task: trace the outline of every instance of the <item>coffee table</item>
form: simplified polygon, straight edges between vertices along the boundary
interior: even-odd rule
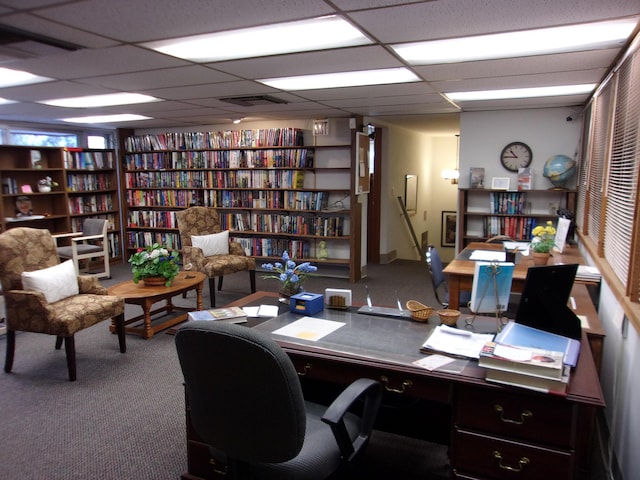
[[[119,283],[109,288],[109,295],[114,295],[123,298],[126,304],[141,305],[144,314],[125,320],[125,332],[139,335],[146,339],[150,338],[156,333],[186,320],[188,311],[203,310],[202,299],[203,286],[206,275],[200,272],[189,272],[181,271],[169,287],[163,286],[152,286],[144,285],[143,282],[135,283],[131,280]],[[196,308],[186,308],[173,305],[172,298],[192,290],[196,290]],[[156,309],[152,310],[152,305],[163,300],[167,301],[165,305]],[[159,318],[152,319],[152,316],[165,311],[167,313]],[[110,331],[115,332],[115,325],[112,320]],[[176,315],[171,315],[175,311],[182,312]]]

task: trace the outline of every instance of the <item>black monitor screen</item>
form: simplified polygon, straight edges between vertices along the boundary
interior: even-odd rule
[[[566,264],[564,265],[534,266],[528,269],[524,287],[516,316],[516,322],[561,335],[579,339],[581,334],[580,321],[571,309],[567,306],[573,285],[578,266],[577,264]]]

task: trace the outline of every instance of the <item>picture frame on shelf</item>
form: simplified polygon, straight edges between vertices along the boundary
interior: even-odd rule
[[[455,247],[456,233],[457,216],[457,212],[453,211],[442,211],[441,236],[441,247]]]
[[[506,177],[492,177],[491,188],[491,189],[496,190],[508,190],[510,185],[510,178]]]

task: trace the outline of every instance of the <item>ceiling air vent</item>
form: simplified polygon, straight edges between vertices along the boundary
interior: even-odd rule
[[[225,102],[247,107],[264,105],[281,104],[287,104],[288,102],[272,96],[266,95],[258,95],[256,96],[245,96],[231,97],[221,98],[218,100]]]
[[[0,25],[0,59],[6,60],[15,59],[23,59],[39,57],[73,51],[85,48],[81,46],[42,35],[22,30],[6,25]]]

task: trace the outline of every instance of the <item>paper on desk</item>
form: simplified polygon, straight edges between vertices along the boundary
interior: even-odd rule
[[[423,345],[423,348],[430,351],[436,351],[462,357],[478,359],[481,351],[485,343],[493,340],[495,334],[480,334],[454,328],[444,325],[440,325],[434,329],[433,333],[429,336]]]
[[[530,243],[528,242],[506,241],[503,244],[506,250],[513,251],[513,250],[517,250],[526,255],[528,255]]]
[[[316,341],[322,338],[345,325],[345,323],[309,317],[305,316],[297,320],[292,323],[274,331],[273,333],[305,340]]]
[[[493,261],[499,261],[504,262],[506,259],[506,254],[504,251],[478,250],[474,250],[470,256],[470,260]]]

